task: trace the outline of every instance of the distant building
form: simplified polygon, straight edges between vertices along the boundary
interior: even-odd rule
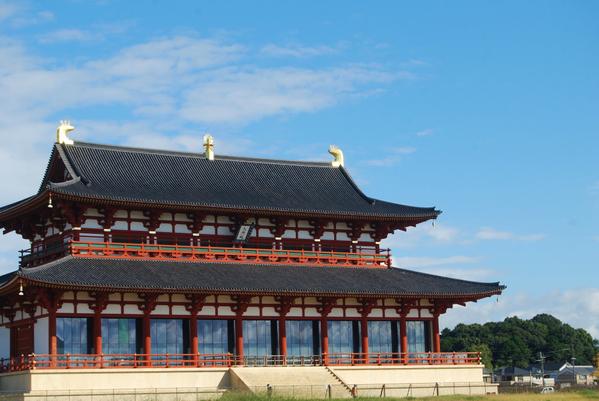
[[[594,377],[593,373],[595,369],[592,365],[584,366],[576,366],[566,362],[555,374],[556,383],[561,386],[571,386],[576,385],[589,386],[594,384]]]

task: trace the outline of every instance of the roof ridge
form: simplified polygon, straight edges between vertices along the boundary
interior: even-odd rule
[[[111,150],[116,151],[141,153],[172,156],[178,156],[202,159],[206,159],[204,153],[157,149],[107,144],[100,144],[88,142],[77,142],[73,145],[60,145],[66,150],[72,146]],[[296,160],[276,159],[249,157],[226,155],[215,155],[215,160],[225,160],[245,162],[250,162],[274,164],[282,164],[334,168],[329,162],[321,161],[308,161]]]

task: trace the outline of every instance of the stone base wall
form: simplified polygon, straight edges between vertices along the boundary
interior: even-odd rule
[[[39,370],[0,374],[0,400],[31,401],[56,401],[60,400],[81,401],[175,401],[214,399],[229,390],[268,394],[275,396],[306,398],[349,398],[354,394],[361,397],[408,397],[461,394],[472,395],[497,393],[497,385],[482,382],[482,366],[442,366],[348,367],[255,367],[183,369],[115,369]]]

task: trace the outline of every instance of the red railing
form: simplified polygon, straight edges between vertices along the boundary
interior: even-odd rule
[[[326,355],[326,365],[395,365],[399,364],[408,365],[458,365],[479,364],[481,360],[479,352],[450,352],[446,353],[423,352],[419,353],[370,353],[366,354],[362,353],[337,353]]]
[[[7,359],[0,359],[0,372],[7,372],[40,369],[107,369],[130,368],[201,368],[205,367],[258,366],[312,366],[387,365],[467,365],[480,364],[480,352],[429,353],[350,353],[344,354],[338,353],[308,356],[285,356],[281,355],[249,356],[240,357],[232,354],[61,354],[57,355],[41,354],[33,354]]]
[[[69,243],[67,252],[81,257],[105,258],[147,258],[163,260],[175,260],[198,261],[202,260],[230,262],[292,264],[329,265],[380,267],[386,268],[391,265],[390,249],[382,249],[379,253],[320,251],[250,248],[234,247],[200,246],[159,245],[127,243],[74,241]]]

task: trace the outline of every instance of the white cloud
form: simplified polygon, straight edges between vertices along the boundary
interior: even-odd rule
[[[457,255],[459,256],[439,257],[401,257],[393,258],[394,264],[398,267],[403,267],[411,269],[442,265],[465,264],[477,263],[481,260],[476,257]]]
[[[521,235],[518,235],[512,232],[496,230],[496,229],[488,227],[483,227],[475,234],[475,238],[481,240],[506,240],[529,241],[538,241],[543,239],[547,236],[545,234],[537,233]]]
[[[407,155],[416,152],[416,148],[407,146],[403,147],[392,147],[385,150],[390,154],[386,156],[375,159],[370,159],[365,161],[365,164],[372,166],[383,167],[388,167],[398,164],[402,159],[402,155]]]
[[[180,114],[186,119],[197,122],[212,123],[233,123],[248,122],[276,115],[303,112],[311,112],[335,105],[342,99],[359,95],[365,85],[387,83],[394,80],[395,76],[377,69],[358,66],[323,69],[322,70],[291,68],[265,69],[253,68],[225,68],[214,72],[200,80],[194,88],[188,91]]]
[[[426,129],[416,132],[416,136],[421,137],[429,136],[433,134],[433,130],[431,129]]]
[[[44,33],[38,36],[39,42],[47,44],[51,43],[74,42],[85,42],[100,41],[105,39],[110,35],[122,34],[133,24],[127,21],[120,21],[107,24],[98,24],[93,26],[92,29],[87,30],[74,28],[66,28]]]
[[[383,246],[395,249],[399,249],[412,248],[424,243],[430,244],[432,240],[436,244],[448,244],[458,241],[460,237],[460,230],[454,227],[448,226],[442,223],[437,223],[434,225],[422,223],[416,226],[408,228],[406,232],[398,231],[383,241]]]
[[[432,267],[430,268],[418,269],[421,271],[431,274],[447,277],[471,281],[483,281],[493,279],[497,273],[493,269],[481,268],[465,268],[443,267]]]
[[[274,57],[292,57],[301,58],[318,56],[337,53],[339,49],[327,46],[318,46],[312,47],[296,45],[282,46],[273,44],[269,44],[261,48],[260,52],[263,54]]]
[[[39,40],[42,43],[70,42],[85,42],[97,40],[101,39],[101,35],[99,33],[95,33],[78,29],[62,29],[40,35]]]
[[[398,147],[390,148],[390,150],[392,153],[399,154],[403,154],[403,155],[407,154],[411,154],[417,151],[416,150],[416,149],[417,148],[405,146],[407,147]]]
[[[489,321],[499,321],[508,316],[517,316],[521,318],[530,318],[541,313],[548,313],[570,324],[574,327],[582,327],[591,333],[595,338],[599,338],[599,298],[599,288],[585,288],[583,289],[559,290],[533,295],[526,293],[519,293],[496,297],[476,303],[469,303],[466,308],[458,307],[451,309],[442,318],[442,325],[446,327],[453,327],[459,323],[483,323]]]
[[[11,17],[16,14],[19,10],[19,8],[16,4],[12,3],[0,3],[0,21],[5,20]]]

